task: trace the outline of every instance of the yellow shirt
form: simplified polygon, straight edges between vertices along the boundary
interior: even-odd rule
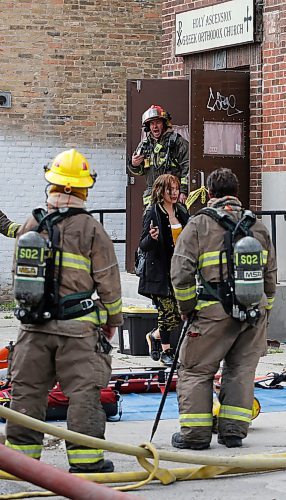
[[[172,236],[174,244],[176,244],[177,239],[180,234],[182,231],[182,226],[179,222],[178,224],[171,225],[171,228]]]

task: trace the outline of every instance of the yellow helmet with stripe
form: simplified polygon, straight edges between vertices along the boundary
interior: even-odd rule
[[[72,188],[91,188],[94,184],[96,177],[96,173],[91,173],[88,161],[80,152],[74,149],[70,149],[62,152],[56,156],[50,166],[45,167],[45,178],[49,183],[65,187],[68,190]]]

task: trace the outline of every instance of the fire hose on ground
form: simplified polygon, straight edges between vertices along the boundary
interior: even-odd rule
[[[136,457],[139,463],[146,471],[112,473],[78,474],[80,477],[101,483],[106,483],[110,484],[126,482],[137,483],[119,486],[113,489],[124,491],[132,490],[145,485],[156,479],[165,485],[170,484],[178,480],[205,479],[225,475],[272,471],[286,469],[286,453],[276,454],[255,454],[236,457],[214,457],[197,453],[175,452],[163,450],[158,451],[150,442],[137,446],[107,441],[74,432],[37,420],[4,407],[0,407],[0,416],[25,427],[64,439],[80,445],[103,449],[107,451]],[[160,467],[159,460],[188,464],[192,464],[192,467],[169,469]],[[2,446],[0,456],[0,468],[5,470],[5,451],[11,451]],[[30,468],[34,470],[36,463],[39,468],[47,465],[25,457],[31,463]],[[70,482],[74,477],[64,471],[59,471],[53,467],[48,466],[54,471],[68,475]],[[16,479],[16,478],[1,472],[0,479]],[[81,496],[72,496],[68,498],[80,499],[90,498]],[[17,477],[17,459],[13,473]],[[117,497],[99,496],[104,500],[110,498],[121,498]],[[6,496],[0,496],[0,498],[17,498]],[[153,459],[153,463],[148,462],[148,458]],[[6,468],[7,472],[11,472],[11,468]],[[18,456],[23,454],[15,452]]]

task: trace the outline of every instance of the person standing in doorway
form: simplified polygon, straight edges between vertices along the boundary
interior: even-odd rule
[[[132,156],[131,163],[128,167],[132,175],[146,176],[146,188],[143,195],[144,208],[150,204],[152,188],[155,180],[162,174],[170,174],[175,175],[179,180],[180,184],[179,203],[185,203],[187,197],[188,191],[189,153],[189,142],[178,133],[174,131],[172,127],[170,114],[159,105],[153,105],[142,114],[142,126],[147,137],[141,141]]]

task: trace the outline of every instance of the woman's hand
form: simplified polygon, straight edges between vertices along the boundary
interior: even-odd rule
[[[157,240],[158,240],[159,234],[159,230],[158,226],[150,226],[150,230],[149,233],[152,239]]]

